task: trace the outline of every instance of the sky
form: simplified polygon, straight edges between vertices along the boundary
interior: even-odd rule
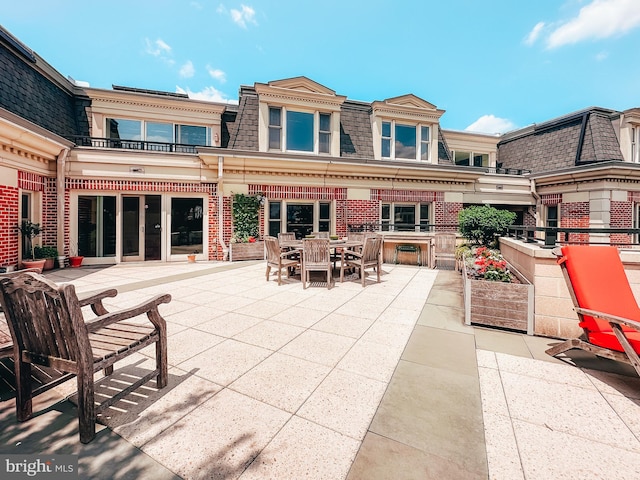
[[[352,100],[371,102],[412,93],[445,111],[440,121],[441,128],[489,133],[502,133],[545,121],[593,106],[619,110],[640,107],[640,0],[312,0],[111,0],[104,2],[81,0],[1,0],[0,24],[62,74],[96,88],[110,89],[114,85],[189,94],[190,98],[237,104],[240,87],[303,75]]]

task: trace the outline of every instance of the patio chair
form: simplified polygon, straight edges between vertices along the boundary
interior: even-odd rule
[[[602,357],[630,364],[640,374],[640,310],[630,286],[621,260],[617,248],[612,246],[596,246],[572,245],[554,249],[563,272],[583,333],[580,338],[569,339],[547,350],[547,354],[555,356],[574,348],[578,348]]]
[[[375,268],[377,275],[377,282],[379,283],[381,279],[381,251],[383,240],[382,236],[376,235],[371,236],[365,236],[364,245],[361,252],[355,250],[343,249],[340,268],[340,278],[341,284],[344,280],[344,269],[357,268],[360,274],[362,286],[365,287],[365,270],[369,268]]]
[[[312,239],[303,239],[302,264],[302,276],[303,288],[307,289],[307,282],[310,282],[310,271],[322,271],[326,272],[327,278],[327,288],[330,288],[332,273],[332,262],[330,252],[330,242],[329,238],[314,238]]]
[[[280,232],[282,233],[278,233],[278,237],[277,237],[279,242],[286,241],[295,241],[296,239],[296,234],[293,232]]]
[[[455,256],[456,242],[456,233],[440,232],[435,234],[434,235],[434,268],[449,270],[454,270],[456,262]]]
[[[95,424],[97,415],[145,383],[156,377],[158,389],[166,386],[168,380],[166,324],[158,311],[158,305],[172,300],[170,294],[158,295],[137,306],[110,313],[101,305],[101,299],[107,296],[115,296],[116,291],[112,289],[81,301],[77,297],[74,286],[70,284],[57,285],[39,274],[17,272],[16,275],[0,277],[0,301],[11,332],[16,380],[16,413],[19,421],[24,421],[32,417],[32,402],[33,394],[30,375],[32,364],[50,367],[65,373],[64,380],[77,375],[79,434],[81,443],[89,443],[95,436]],[[94,392],[94,373],[103,369],[105,376],[112,374],[115,362],[153,343],[156,343],[156,368],[97,406]],[[81,306],[92,304],[96,317],[85,321]],[[150,323],[138,321],[132,322],[123,321],[146,313]]]
[[[267,254],[266,278],[267,282],[272,268],[277,269],[278,281],[278,285],[281,285],[282,279],[282,269],[286,269],[287,279],[290,275],[290,272],[300,265],[299,254],[296,250],[283,251],[282,252],[277,238],[272,236],[265,236],[265,242]]]

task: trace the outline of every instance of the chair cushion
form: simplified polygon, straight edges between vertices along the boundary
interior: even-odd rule
[[[562,252],[565,259],[565,264],[579,306],[640,322],[640,310],[630,286],[616,247],[608,246],[579,246],[573,245],[562,247]],[[611,327],[607,321],[584,315],[580,326],[589,332],[589,336],[599,340],[592,342],[601,345],[600,340],[616,346],[615,350],[621,350],[621,346],[611,331]],[[624,331],[637,332],[629,327],[623,327]],[[599,332],[608,334],[602,336],[594,335]]]
[[[604,332],[589,332],[588,337],[589,341],[593,344],[616,351],[623,352],[624,350],[613,331]],[[625,334],[635,352],[640,352],[640,332],[634,330],[630,331],[625,330]]]

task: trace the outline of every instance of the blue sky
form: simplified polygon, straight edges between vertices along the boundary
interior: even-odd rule
[[[111,0],[107,3],[83,0],[24,0],[1,7],[0,24],[64,75],[95,87],[110,89],[112,84],[157,90],[187,92],[193,98],[237,102],[239,86],[303,75],[353,100],[369,102],[412,93],[447,111],[441,119],[442,128],[497,133],[538,123],[591,106],[623,110],[640,106],[640,0],[447,0],[365,0],[275,0],[208,1],[204,0]]]

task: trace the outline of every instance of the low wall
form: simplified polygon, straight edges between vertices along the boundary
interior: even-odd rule
[[[534,316],[534,334],[544,336],[559,338],[569,338],[578,336],[583,332],[578,326],[577,316],[573,310],[573,304],[560,267],[556,262],[556,258],[549,249],[543,249],[533,244],[528,244],[509,238],[500,238],[500,250],[505,259],[533,284],[535,289]],[[621,257],[632,289],[637,300],[640,300],[640,251],[621,251]]]

